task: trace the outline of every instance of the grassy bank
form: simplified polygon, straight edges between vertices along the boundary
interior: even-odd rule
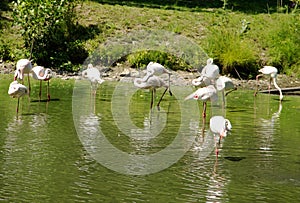
[[[280,72],[292,75],[300,76],[300,63],[298,59],[300,55],[300,17],[297,12],[293,13],[287,10],[283,12],[274,12],[266,7],[259,13],[254,13],[238,11],[226,10],[219,8],[203,8],[199,9],[195,8],[172,6],[169,5],[157,7],[153,6],[139,6],[132,4],[129,6],[124,5],[100,3],[93,1],[85,1],[77,7],[78,23],[83,27],[82,33],[87,35],[86,30],[88,28],[88,35],[93,37],[87,37],[84,41],[85,48],[89,53],[93,53],[96,48],[110,37],[123,36],[130,32],[140,30],[163,30],[173,32],[185,36],[202,47],[209,57],[213,57],[222,70],[222,73],[237,76],[237,72],[244,78],[252,78],[257,74],[257,69],[264,65],[273,65],[279,68]],[[23,55],[29,51],[24,51],[24,43],[21,37],[18,33],[18,28],[12,26],[10,10],[2,13],[0,50],[8,55],[12,61],[25,56]],[[161,57],[154,53],[138,53],[128,58],[124,57],[124,60],[128,59],[129,64],[133,66],[136,64],[143,65],[148,62],[145,58],[153,61],[153,57]],[[164,64],[168,64],[166,60],[176,63],[177,59],[170,59],[170,56],[166,56],[158,61]],[[185,68],[184,65],[178,65],[174,69]]]

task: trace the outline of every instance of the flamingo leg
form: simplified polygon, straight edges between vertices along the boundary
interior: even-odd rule
[[[30,80],[29,73],[28,74],[28,85],[29,87],[28,92],[28,96],[30,96],[31,88],[30,84]]]
[[[202,116],[204,120],[206,117],[206,106],[207,106],[206,102],[203,102],[203,111]]]
[[[40,79],[40,83],[39,96],[39,101],[41,101],[42,87],[42,81]]]
[[[158,103],[157,102],[157,107],[159,111],[160,109],[160,104],[162,100],[164,95],[165,95],[166,91],[170,88],[166,88],[161,97]]]
[[[49,80],[46,82],[48,83],[47,88],[47,101],[50,101],[50,93],[49,84]]]
[[[222,107],[225,108],[225,102],[226,104],[225,99],[225,89],[223,89],[222,92],[222,101],[223,99],[222,103]]]
[[[268,89],[269,90],[269,94],[270,94],[271,84],[272,78],[270,76]]]
[[[18,98],[17,105],[16,113],[18,114],[19,110],[19,105],[20,101],[19,103],[20,98]]]
[[[217,144],[216,138],[214,135],[215,145],[215,149],[216,159],[218,159],[218,156],[219,152]]]
[[[154,94],[154,89],[152,89],[151,92],[151,97],[150,108],[151,110],[153,106]]]
[[[172,97],[172,93],[170,87],[171,87],[170,84],[170,78],[171,74],[169,74],[169,93]]]
[[[255,97],[257,95],[258,89],[258,81],[259,77],[262,77],[264,75],[260,74],[256,76],[256,89],[254,95]]]
[[[235,88],[230,90],[225,93],[225,97],[226,96],[230,93],[236,90],[237,90],[236,86]]]

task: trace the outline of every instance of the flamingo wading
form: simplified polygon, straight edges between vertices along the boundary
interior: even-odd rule
[[[200,88],[196,91],[185,98],[185,100],[193,99],[195,100],[199,100],[203,101],[203,113],[202,115],[204,119],[206,116],[206,103],[208,100],[215,101],[218,99],[217,92],[217,91],[213,85],[209,85],[209,86],[201,88]]]
[[[20,81],[21,79],[23,84],[24,82],[24,74],[27,74],[28,78],[28,83],[29,89],[28,94],[29,96],[31,88],[30,86],[30,82],[29,73],[31,72],[32,68],[32,64],[30,60],[28,59],[21,59],[17,61],[16,68],[14,76],[14,80],[20,79]]]
[[[22,97],[28,94],[28,90],[27,87],[22,84],[18,83],[18,81],[13,81],[12,83],[11,81],[8,92],[9,96],[13,97],[11,98],[16,98],[18,99],[16,112],[18,113],[19,109],[19,103],[20,97]]]
[[[147,75],[143,78],[135,78],[134,81],[134,85],[139,88],[142,89],[150,89],[151,93],[151,100],[150,107],[152,110],[154,98],[155,97],[156,89],[161,87],[165,87],[165,90],[159,100],[157,104],[158,111],[160,108],[160,104],[163,98],[163,97],[168,89],[171,96],[172,96],[172,93],[169,88],[169,85],[165,83],[162,79],[154,75],[153,75],[150,77],[148,77]],[[147,77],[147,80],[144,78]]]
[[[270,76],[269,87],[268,87],[270,91],[271,82],[273,79],[273,83],[275,87],[279,92],[280,96],[279,95],[279,100],[282,101],[283,97],[283,96],[282,92],[280,88],[277,84],[277,75],[278,71],[276,67],[270,66],[264,66],[263,68],[258,71],[262,74],[260,74],[256,76],[256,81],[257,85],[256,86],[256,90],[254,94],[254,96],[256,96],[258,91],[258,81],[259,77],[261,77],[265,75]]]
[[[42,67],[43,66],[35,66],[32,70],[32,77],[35,79],[40,81],[39,99],[40,101],[41,99],[42,83],[42,81],[47,81],[47,101],[50,101],[50,96],[49,85],[49,81],[52,77],[53,74],[51,69]]]
[[[104,81],[101,77],[100,71],[91,64],[88,64],[88,68],[82,72],[82,77],[88,79],[91,83],[91,88],[93,92],[93,94],[97,94],[96,93],[98,87],[98,84],[102,84]]]
[[[217,143],[219,144],[223,137],[226,137],[228,132],[231,131],[232,127],[232,126],[229,120],[224,118],[223,116],[213,116],[210,120],[210,129],[214,135],[216,141],[216,136],[219,136],[219,141],[217,142],[215,141],[216,148],[215,152],[217,157],[219,152],[217,147]]]
[[[209,85],[214,84],[215,80],[219,77],[219,68],[217,65],[213,64],[213,59],[211,58],[210,57],[207,61],[207,65],[204,67],[203,68],[199,77],[191,81],[194,86],[199,86],[204,84],[204,85],[208,86]]]

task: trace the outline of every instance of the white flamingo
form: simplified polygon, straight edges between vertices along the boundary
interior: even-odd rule
[[[101,77],[100,71],[91,64],[88,64],[88,68],[82,72],[82,76],[87,79],[91,82],[91,89],[95,92],[93,92],[95,95],[98,87],[98,84],[102,84],[104,81]]]
[[[203,68],[199,77],[191,81],[194,86],[199,86],[204,84],[205,85],[207,86],[208,85],[214,84],[214,82],[219,76],[219,68],[217,65],[213,64],[213,59],[211,58],[210,57],[207,61],[207,65]]]
[[[164,87],[166,88],[158,102],[157,105],[158,111],[160,108],[160,102],[162,101],[163,97],[168,89],[171,96],[172,96],[172,93],[169,88],[169,85],[165,83],[162,79],[154,75],[153,75],[150,77],[149,78],[147,74],[144,78],[136,78],[134,80],[134,85],[139,88],[142,89],[150,89],[151,93],[151,101],[150,106],[151,110],[153,106],[153,101],[155,96],[156,90],[157,88]],[[145,78],[145,77],[147,77],[147,81]]]
[[[219,138],[218,145],[224,136],[225,138],[230,130],[231,132],[232,126],[229,120],[224,118],[223,116],[213,116],[210,120],[210,129],[214,135],[216,141],[216,136],[220,137]],[[216,151],[215,151],[217,158],[219,152],[217,146],[217,142],[215,141],[216,147]]]
[[[14,76],[14,80],[20,79],[20,81],[21,79],[23,84],[24,82],[24,74],[27,74],[28,76],[28,83],[29,89],[28,94],[30,94],[31,87],[30,86],[30,82],[29,73],[31,72],[32,68],[32,64],[30,60],[28,59],[21,59],[17,61],[16,68]]]
[[[199,100],[203,101],[203,113],[202,115],[204,119],[206,116],[206,103],[208,100],[215,101],[218,99],[217,92],[217,91],[213,85],[209,85],[209,86],[201,88],[200,88],[196,91],[185,98],[185,100],[193,99],[195,100]]]
[[[34,66],[36,67],[32,68],[32,77],[35,79],[40,81],[39,99],[40,101],[41,99],[42,83],[42,81],[47,81],[47,101],[50,101],[50,97],[49,84],[49,80],[52,78],[53,74],[51,69],[42,67],[43,66]]]
[[[258,71],[261,73],[263,73],[256,76],[256,78],[257,85],[256,86],[256,90],[254,94],[255,97],[257,95],[258,87],[258,81],[259,77],[261,77],[265,75],[270,76],[269,87],[268,87],[270,91],[271,83],[272,79],[274,84],[274,85],[277,90],[278,90],[280,94],[279,98],[281,102],[283,98],[282,92],[280,88],[277,84],[276,79],[277,81],[277,75],[278,71],[276,67],[270,66],[264,66],[263,68]]]
[[[12,82],[11,82],[9,87],[8,94],[13,98],[18,98],[17,106],[17,110],[16,108],[17,114],[19,110],[19,103],[20,97],[22,97],[28,94],[28,90],[27,87],[22,84],[18,83],[18,81],[14,81]]]
[[[146,82],[150,77],[154,75],[159,76],[163,74],[168,74],[169,89],[170,87],[170,80],[171,72],[168,70],[162,65],[156,62],[149,62],[149,63],[146,68],[146,76],[142,79]]]
[[[216,81],[216,88],[217,90],[222,92],[223,105],[225,105],[225,96],[226,96],[231,92],[237,89],[234,84],[232,80],[229,78],[225,76],[220,76]],[[225,94],[225,92],[227,89],[228,91]]]
[[[154,75],[159,76],[165,73],[169,75],[170,77],[171,73],[169,70],[168,70],[162,65],[156,62],[149,62],[149,64],[148,64],[146,69],[147,71],[146,76],[148,77],[144,77],[144,81],[145,80],[147,81],[149,77],[153,76]]]

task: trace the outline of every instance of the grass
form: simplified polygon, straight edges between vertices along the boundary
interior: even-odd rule
[[[161,4],[152,4],[145,2],[135,1],[131,1],[126,5],[121,3],[121,1],[101,1],[102,3],[95,1],[85,1],[77,7],[78,23],[85,27],[95,27],[100,31],[93,38],[89,38],[84,41],[84,45],[87,50],[91,54],[104,42],[113,37],[122,36],[126,36],[128,33],[140,30],[162,30],[179,34],[188,38],[200,46],[209,56],[214,58],[215,63],[222,69],[222,73],[236,76],[237,70],[243,78],[252,78],[257,74],[257,69],[264,65],[273,65],[279,68],[280,72],[292,75],[300,76],[300,71],[298,59],[300,56],[300,42],[299,38],[300,26],[300,19],[299,14],[283,13],[275,12],[274,7],[270,7],[264,6],[259,13],[251,13],[250,10],[243,10],[240,3],[233,1],[232,5],[228,5],[234,10],[224,10],[220,8],[190,7],[183,7],[177,4],[171,4],[171,0],[167,5]],[[18,29],[10,26],[10,22],[7,22],[7,26],[2,30],[1,37],[6,36],[5,43],[9,44],[12,51],[12,60],[21,57],[21,52],[24,51],[21,37],[18,33]],[[138,65],[143,67],[150,59],[153,60],[153,56],[157,56],[157,52],[149,52],[149,56],[144,53],[138,53],[132,56],[124,57],[124,60],[128,59],[132,66]],[[174,62],[181,65],[185,68],[182,61],[176,61]],[[4,15],[9,17],[9,12],[5,12]],[[166,59],[165,64],[172,60]],[[184,1],[176,1],[181,4]],[[181,68],[176,65],[176,69]]]

